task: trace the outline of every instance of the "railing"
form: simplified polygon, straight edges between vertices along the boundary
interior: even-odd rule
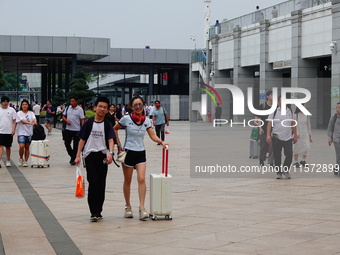
[[[206,52],[207,51],[199,49],[201,50],[196,50],[192,51],[191,58],[191,62],[194,63],[200,62],[204,64],[205,67],[206,63]]]
[[[270,20],[277,17],[284,16],[291,13],[292,11],[304,9],[316,6],[325,4],[332,1],[330,0],[291,0],[263,9],[261,9],[252,13],[236,18],[229,20],[221,22],[219,30],[214,27],[216,26],[211,26],[209,35],[210,39],[219,32],[223,34],[231,31],[237,26],[242,27],[257,23],[265,19]]]

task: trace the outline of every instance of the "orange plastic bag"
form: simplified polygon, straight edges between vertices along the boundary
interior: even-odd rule
[[[78,166],[77,165],[76,174],[76,188],[75,197],[82,198],[85,196],[85,186],[84,179],[81,172],[81,168]]]

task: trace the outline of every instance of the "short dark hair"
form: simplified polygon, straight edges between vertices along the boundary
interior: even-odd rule
[[[157,100],[154,102],[157,103],[157,102],[160,103],[160,102],[161,101]]]
[[[5,96],[2,96],[1,99],[1,103],[5,101],[9,102],[9,100],[10,102],[9,97]]]
[[[271,89],[270,91],[268,91],[266,92],[266,96],[270,96],[272,93]]]
[[[99,97],[95,102],[95,104],[93,105],[97,106],[99,102],[102,102],[107,103],[108,107],[110,103],[108,99],[109,98],[103,97]]]
[[[78,97],[75,96],[71,96],[69,99],[69,100],[74,99],[76,101],[78,101]]]

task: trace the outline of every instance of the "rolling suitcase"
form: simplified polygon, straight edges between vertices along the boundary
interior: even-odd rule
[[[31,167],[35,167],[33,166],[40,167],[49,167],[49,161],[50,157],[49,148],[49,141],[47,140],[35,140],[37,141],[33,141],[32,140],[30,149],[31,153]]]
[[[259,158],[260,154],[260,142],[259,140],[255,140],[251,139],[250,142],[250,154],[249,158],[253,158],[254,159]]]
[[[168,220],[173,220],[171,215],[172,211],[172,177],[168,173],[168,149],[163,148],[162,157],[162,174],[151,174],[150,177],[150,216],[152,220],[156,220],[158,216],[164,216]]]

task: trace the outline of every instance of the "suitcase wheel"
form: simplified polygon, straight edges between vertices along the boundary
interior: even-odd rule
[[[172,220],[172,216],[170,215],[166,215],[165,218],[167,220]]]
[[[152,215],[151,218],[153,220],[157,220],[157,216],[156,215]]]

